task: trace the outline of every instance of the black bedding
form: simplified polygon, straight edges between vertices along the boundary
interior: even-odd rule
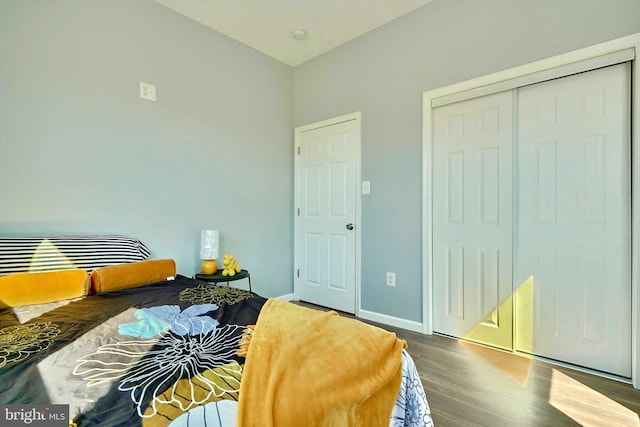
[[[221,401],[237,401],[243,360],[242,339],[247,326],[255,324],[260,310],[266,299],[245,290],[211,285],[179,275],[173,280],[111,293],[89,295],[82,299],[30,306],[0,309],[0,404],[70,404],[70,420],[82,426],[153,426],[168,425],[175,419],[206,402]]]
[[[269,309],[275,303],[249,291],[210,284],[179,275],[173,280],[113,292],[94,294],[78,299],[0,309],[0,405],[69,405],[67,420],[74,426],[173,426],[233,426],[242,424],[240,417],[243,401],[246,408],[255,408],[256,401],[246,396],[240,400],[240,384],[244,374],[246,387],[250,377],[246,356],[263,362],[261,344],[249,345],[260,329],[264,338],[268,332],[266,312],[279,313]],[[408,353],[402,352],[402,378],[388,426],[432,426],[429,408],[419,375]],[[327,341],[322,327],[315,338],[325,346],[317,357],[346,349],[335,341]],[[283,342],[284,336],[268,335],[278,354],[281,345],[291,345],[301,334],[291,331]],[[295,352],[286,359],[287,369],[303,369],[305,365],[298,361],[300,354]],[[269,362],[253,373],[271,371],[275,365]],[[265,419],[252,419],[246,425],[263,425]],[[287,323],[284,330],[298,331],[299,326]],[[275,390],[279,402],[286,402],[281,390]],[[347,375],[345,362],[334,367]],[[346,384],[339,377],[334,387],[345,388]],[[314,384],[307,378],[304,386],[313,390]],[[374,377],[377,368],[372,366]]]

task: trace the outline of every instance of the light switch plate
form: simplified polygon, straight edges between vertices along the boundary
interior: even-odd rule
[[[140,85],[140,98],[145,99],[152,101],[156,101],[156,86],[149,83],[143,82],[141,80]]]
[[[363,181],[362,184],[362,194],[370,194],[370,181]]]

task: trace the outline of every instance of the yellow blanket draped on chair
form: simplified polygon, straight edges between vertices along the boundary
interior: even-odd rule
[[[298,306],[285,301],[270,299],[265,304],[260,314],[249,345],[241,383],[237,425],[241,427],[256,426],[264,427],[277,426],[388,426],[401,381],[402,366],[401,353],[407,342],[397,339],[395,334],[353,319],[341,317],[335,312],[323,312]]]

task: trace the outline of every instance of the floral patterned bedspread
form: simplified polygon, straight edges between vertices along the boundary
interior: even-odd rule
[[[91,295],[83,299],[0,310],[0,403],[69,404],[71,423],[80,426],[234,426],[246,348],[246,335],[255,323],[266,299],[247,291],[208,284],[179,275],[174,280],[111,293]],[[403,357],[403,383],[390,422],[391,426],[414,426],[432,425],[425,394],[411,358],[406,353]]]

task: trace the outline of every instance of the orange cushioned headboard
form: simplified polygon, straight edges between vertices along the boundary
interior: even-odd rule
[[[174,259],[162,259],[160,260],[153,260],[131,263],[121,264],[99,268],[93,271],[91,275],[91,281],[93,292],[97,293],[114,291],[141,286],[156,282],[165,281],[176,276],[176,265]]]
[[[34,304],[38,304],[70,299],[87,296],[90,285],[90,275],[84,270],[76,269],[70,270],[35,273],[19,273],[0,277],[0,308],[13,307]]]

